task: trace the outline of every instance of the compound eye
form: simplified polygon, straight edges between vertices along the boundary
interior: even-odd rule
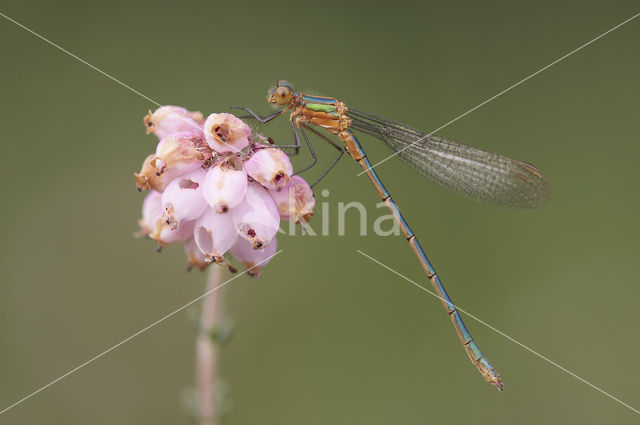
[[[274,93],[274,97],[277,103],[281,105],[284,105],[288,103],[291,99],[292,95],[291,90],[285,87],[281,86],[276,89]]]

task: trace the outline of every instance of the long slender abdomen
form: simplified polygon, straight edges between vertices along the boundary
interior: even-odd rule
[[[458,310],[446,291],[434,268],[428,259],[417,238],[400,212],[397,205],[374,170],[362,147],[353,133],[349,130],[339,132],[339,137],[343,140],[346,149],[353,159],[357,161],[365,171],[384,203],[390,210],[408,242],[416,255],[449,316],[459,336],[464,349],[472,362],[487,381],[502,391],[503,384],[496,371],[480,350],[467,329]]]

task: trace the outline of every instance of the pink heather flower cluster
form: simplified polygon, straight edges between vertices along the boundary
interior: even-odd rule
[[[154,133],[159,139],[156,152],[145,159],[140,172],[133,174],[139,191],[150,190],[142,205],[142,217],[139,221],[141,233],[157,242],[160,248],[173,243],[183,242],[189,269],[196,267],[203,270],[211,263],[223,264],[236,271],[225,257],[227,253],[245,265],[250,275],[257,276],[259,272],[257,265],[263,266],[276,251],[276,236],[280,220],[287,220],[304,225],[312,217],[315,201],[311,189],[305,180],[293,174],[292,165],[284,152],[266,143],[264,137],[252,132],[251,128],[239,118],[227,113],[211,114],[205,120],[200,112],[192,112],[178,106],[163,106],[144,117],[147,133]]]

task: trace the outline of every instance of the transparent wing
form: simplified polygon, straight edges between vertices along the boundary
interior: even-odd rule
[[[543,204],[550,194],[550,186],[543,174],[534,166],[528,163],[465,145],[455,141],[422,132],[395,121],[349,108],[348,114],[352,121],[352,128],[363,132],[384,141],[403,161],[420,173],[451,190],[476,200],[488,202],[503,206],[523,208],[534,208]]]

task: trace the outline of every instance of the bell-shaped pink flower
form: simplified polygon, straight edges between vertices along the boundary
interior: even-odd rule
[[[180,131],[193,131],[201,133],[203,125],[203,114],[197,111],[193,112],[181,107],[168,105],[159,108],[154,112],[150,111],[144,118],[147,134],[154,133],[160,139],[161,139],[172,133]]]
[[[191,237],[193,231],[194,221],[182,221],[179,225],[172,228],[163,220],[163,209],[161,203],[161,193],[152,190],[144,199],[142,211],[142,217],[139,222],[141,233],[156,241],[161,246],[166,246],[167,244],[184,241]]]
[[[269,262],[271,257],[276,253],[277,245],[276,237],[274,237],[269,245],[263,249],[257,250],[254,249],[251,243],[243,238],[238,238],[237,242],[231,247],[230,252],[233,257],[244,264],[250,276],[255,277],[259,276],[261,268],[265,266]]]
[[[202,138],[197,133],[189,132],[179,132],[168,135],[159,142],[155,155],[147,157],[140,173],[133,174],[139,190],[153,189],[162,192],[171,181],[181,175],[199,168],[212,156],[212,152],[203,142]]]
[[[203,182],[202,193],[209,205],[218,213],[225,213],[240,203],[244,198],[247,186],[247,175],[240,160],[236,157],[232,157],[213,166],[209,169]]]
[[[161,200],[164,211],[163,219],[172,228],[176,228],[180,222],[194,220],[202,214],[207,205],[202,193],[202,186],[206,173],[202,168],[198,168],[175,179],[168,185],[162,194]]]
[[[142,235],[149,235],[154,232],[157,224],[156,221],[159,220],[162,214],[161,199],[161,193],[151,190],[146,196],[143,201],[142,208],[142,218],[138,220]]]
[[[221,153],[228,152],[238,152],[249,145],[249,137],[251,134],[251,128],[240,119],[233,115],[228,113],[220,113],[218,114],[212,114],[208,116],[204,124],[204,134],[206,141],[211,148],[217,152]]]
[[[184,242],[184,250],[187,257],[187,270],[189,271],[196,266],[199,270],[203,270],[207,268],[211,262],[207,260],[204,254],[200,250],[197,246],[194,239],[192,234],[192,236]]]
[[[159,142],[155,155],[148,156],[143,164],[140,173],[133,173],[139,190],[147,190],[151,189],[162,192],[171,181],[179,176],[202,166],[206,160],[210,158],[212,154],[211,150],[204,144],[201,136],[193,132],[179,132],[168,135]]]
[[[188,131],[184,131],[170,134],[162,139],[158,144],[156,151],[156,167],[159,173],[170,172],[176,176],[198,168],[208,159],[212,156],[212,152],[205,146],[201,135],[195,132]]]
[[[269,193],[276,204],[279,214],[281,219],[291,221],[295,223],[307,223],[314,214],[313,210],[315,205],[315,200],[311,188],[305,180],[301,177],[296,175],[291,178],[288,184],[280,189],[274,190],[270,190]]]
[[[265,187],[269,189],[277,189],[283,187],[288,183],[293,173],[293,169],[290,161],[287,155],[281,150],[274,148],[264,148],[255,151],[245,163],[245,167],[248,175]]]
[[[230,214],[221,214],[217,213],[212,209],[206,208],[204,213],[196,220],[193,234],[196,245],[204,255],[207,261],[219,263],[223,262],[223,256],[237,240],[237,234]]]
[[[169,244],[186,241],[193,235],[194,221],[183,221],[173,228],[165,223],[163,221],[161,230],[149,236],[163,247]]]
[[[248,183],[244,200],[231,210],[231,214],[233,218],[233,222],[240,236],[251,242],[253,249],[260,249],[268,245],[277,232],[279,227],[279,216],[275,203],[264,188],[255,182]]]

